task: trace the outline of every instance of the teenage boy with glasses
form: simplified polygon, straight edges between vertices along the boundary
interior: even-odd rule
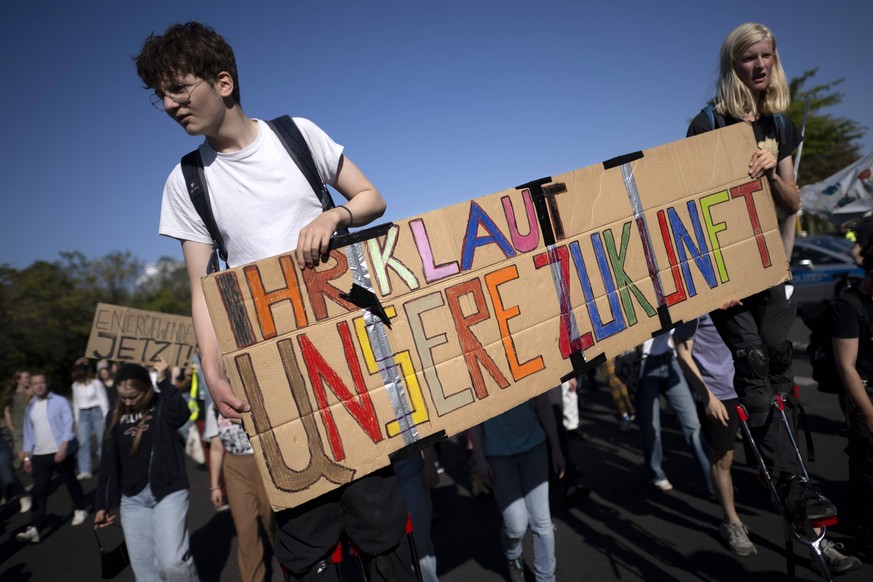
[[[213,29],[196,22],[171,25],[162,36],[149,36],[136,60],[139,76],[154,93],[150,98],[191,136],[204,136],[205,142],[199,146],[212,210],[228,249],[228,265],[235,266],[293,250],[300,266],[312,269],[327,251],[330,237],[340,226],[362,226],[384,214],[385,201],[365,175],[344,154],[343,149],[310,120],[294,119],[308,144],[322,180],[333,187],[349,201],[323,213],[320,200],[266,122],[246,116],[241,106],[238,76],[232,48]],[[276,553],[288,580],[301,580],[318,575],[322,565],[344,530],[363,553],[371,579],[412,580],[411,558],[399,550],[405,530],[407,511],[398,492],[396,480],[390,467],[360,479],[295,508],[277,512]],[[205,378],[217,409],[224,417],[237,418],[251,407],[233,394],[221,364],[219,348],[199,280],[206,272],[213,247],[212,237],[191,202],[179,164],[175,166],[164,187],[160,233],[180,240],[192,289],[192,312]]]

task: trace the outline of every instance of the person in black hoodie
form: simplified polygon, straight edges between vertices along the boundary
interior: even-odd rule
[[[190,412],[182,395],[167,378],[167,363],[161,359],[155,366],[158,376],[158,391],[154,389],[148,370],[141,365],[129,364],[121,367],[113,380],[118,394],[116,405],[106,417],[104,453],[101,459],[100,476],[95,496],[95,527],[105,527],[115,522],[116,516],[109,511],[118,505],[133,570],[137,580],[193,581],[199,579],[190,552],[187,526],[188,500],[188,483],[182,443],[175,431],[187,421]]]

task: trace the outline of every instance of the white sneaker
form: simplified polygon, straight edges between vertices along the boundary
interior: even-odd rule
[[[94,475],[90,472],[80,472],[76,477],[78,481],[88,480],[92,478]]]
[[[748,528],[741,522],[737,523],[721,523],[720,530],[721,535],[733,552],[740,556],[747,556],[758,553],[756,548],[748,536]]]
[[[33,526],[29,526],[26,530],[17,534],[16,536],[16,540],[22,542],[39,543],[41,540],[38,530]]]
[[[667,478],[662,479],[657,479],[653,481],[653,485],[658,489],[662,491],[669,491],[673,489],[672,485]]]
[[[635,418],[634,415],[623,414],[621,418],[619,424],[620,431],[625,433],[630,432],[634,430],[633,424],[632,424]]]
[[[20,512],[23,513],[30,511],[32,504],[32,500],[31,496],[24,495],[19,498],[20,508]]]
[[[71,524],[73,526],[77,526],[81,524],[86,520],[88,516],[88,512],[85,510],[75,510],[73,518]]]
[[[855,557],[842,554],[839,550],[843,549],[843,544],[839,543],[834,543],[824,538],[821,543],[821,550],[829,569],[831,573],[842,573],[856,570],[862,567],[861,561]],[[813,558],[812,563],[813,568],[817,571],[819,570],[818,562]]]

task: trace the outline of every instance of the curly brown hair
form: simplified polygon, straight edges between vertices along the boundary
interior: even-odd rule
[[[145,40],[140,54],[134,57],[138,74],[147,89],[155,89],[163,83],[176,77],[190,74],[214,83],[221,72],[229,73],[234,83],[233,98],[237,103],[241,103],[238,73],[233,49],[223,38],[211,28],[199,22],[192,21],[182,24],[174,24],[167,28],[163,35],[152,34]]]

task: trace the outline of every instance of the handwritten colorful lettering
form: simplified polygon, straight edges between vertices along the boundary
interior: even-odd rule
[[[487,196],[395,223],[384,236],[332,252],[327,262],[316,270],[300,271],[290,253],[212,275],[204,280],[204,288],[232,387],[253,406],[245,420],[272,503],[277,508],[293,506],[387,464],[389,454],[441,430],[453,435],[547,390],[602,355],[610,358],[678,321],[694,318],[734,298],[741,298],[786,280],[788,272],[768,185],[745,174],[755,145],[750,127],[732,127]],[[355,256],[363,256],[372,291],[384,309],[390,326],[342,297],[353,285]]]

